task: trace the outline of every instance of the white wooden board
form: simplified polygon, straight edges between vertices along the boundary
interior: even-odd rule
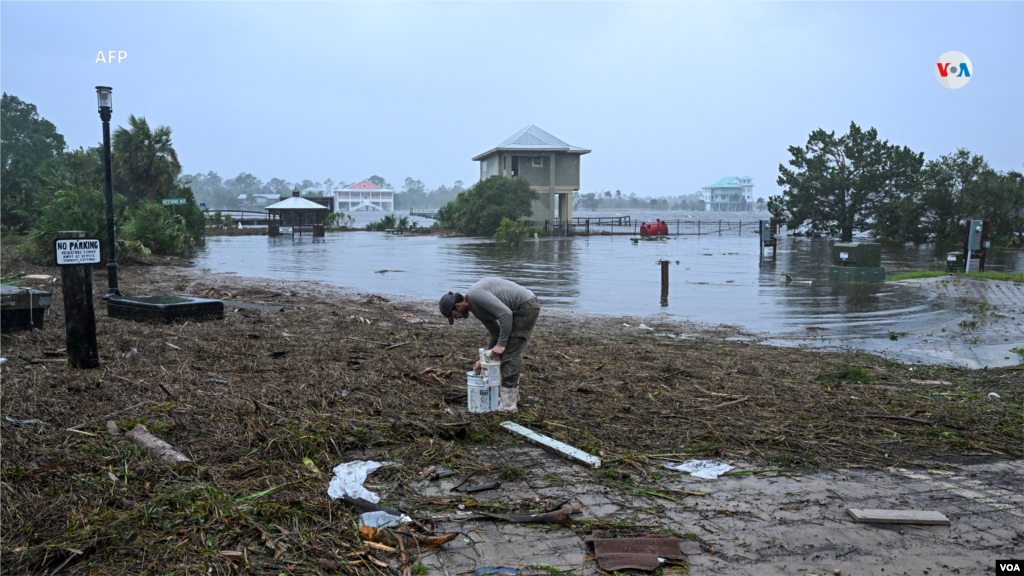
[[[869,509],[847,509],[848,513],[855,521],[865,523],[885,523],[908,524],[939,525],[950,525],[949,519],[942,513],[935,511],[897,510]]]
[[[600,467],[601,463],[600,459],[571,446],[538,433],[510,421],[507,421],[500,424],[500,426],[513,433],[521,436],[529,442],[559,454],[565,457],[595,469]]]

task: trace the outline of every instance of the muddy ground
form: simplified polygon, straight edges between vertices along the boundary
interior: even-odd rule
[[[449,327],[432,302],[409,301],[313,283],[289,283],[211,274],[158,259],[149,266],[123,266],[120,283],[125,294],[181,294],[284,307],[283,313],[227,305],[224,320],[154,325],[110,319],[99,297],[106,291],[106,275],[98,269],[94,287],[102,368],[76,371],[63,362],[64,337],[60,283],[22,282],[54,291],[54,302],[42,331],[6,333],[2,339],[2,415],[31,424],[2,421],[2,563],[20,573],[103,574],[302,574],[399,572],[420,560],[364,544],[355,533],[356,510],[325,494],[332,467],[355,458],[391,462],[367,481],[386,503],[423,519],[481,510],[498,513],[535,512],[567,501],[585,506],[569,527],[552,528],[480,521],[438,552],[423,550],[422,570],[447,576],[521,556],[524,571],[590,573],[598,570],[580,537],[596,527],[672,532],[699,545],[689,548],[692,573],[818,573],[873,560],[920,575],[915,559],[935,563],[934,549],[951,547],[960,564],[945,562],[951,573],[977,571],[1002,543],[1020,548],[1020,523],[1001,506],[1020,506],[1024,373],[1018,367],[978,371],[901,364],[865,354],[820,352],[758,345],[736,329],[544,311],[528,350],[518,415],[468,414],[455,421],[446,411],[466,408],[465,374],[487,332],[472,318]],[[985,484],[984,505],[999,504],[984,541],[970,538],[964,524],[923,530],[931,539],[900,539],[908,553],[895,554],[889,539],[849,539],[864,558],[849,557],[839,533],[867,534],[842,514],[846,505],[937,509],[956,518],[955,504],[989,519],[962,491],[984,492],[949,481],[937,489],[900,471],[930,479],[935,471]],[[506,418],[603,458],[600,470],[585,469],[526,446],[497,426]],[[728,460],[743,470],[783,470],[726,477],[711,485],[663,469],[664,463],[693,457]],[[158,463],[120,436],[140,422],[195,462],[174,467]],[[485,464],[493,466],[471,482],[501,482],[499,489],[436,499],[448,484],[414,480],[428,467],[456,472],[451,485]],[[779,564],[777,546],[792,538],[818,548]],[[558,540],[576,556],[528,553],[524,544],[539,539],[550,548]],[[7,258],[4,274],[60,273]],[[880,496],[846,488],[852,479],[891,487]],[[118,435],[108,430],[104,415],[142,404],[113,418]],[[462,524],[439,521],[439,533]],[[799,519],[803,533],[787,531]]]

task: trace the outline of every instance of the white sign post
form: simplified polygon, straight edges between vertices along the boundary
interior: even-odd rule
[[[100,239],[95,238],[63,238],[55,240],[55,261],[58,266],[99,264],[102,260]]]

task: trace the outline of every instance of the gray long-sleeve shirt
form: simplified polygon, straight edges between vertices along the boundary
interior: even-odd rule
[[[526,302],[535,297],[531,291],[513,282],[499,278],[489,277],[481,280],[471,286],[465,295],[469,304],[469,309],[488,329],[490,336],[487,348],[492,348],[496,345],[505,347],[512,330],[513,318],[513,312]]]

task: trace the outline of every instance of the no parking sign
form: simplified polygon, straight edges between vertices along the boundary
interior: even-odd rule
[[[98,264],[102,261],[100,240],[96,238],[69,238],[55,240],[55,261],[58,266]]]

